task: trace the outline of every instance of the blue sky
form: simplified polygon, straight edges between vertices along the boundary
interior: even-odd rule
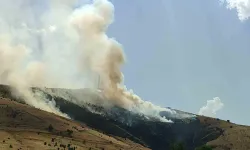
[[[186,1],[180,0],[161,0],[155,1],[151,0],[147,1],[143,0],[128,0],[124,1],[112,0],[115,7],[115,21],[108,31],[109,36],[115,37],[123,46],[127,57],[127,62],[123,69],[125,77],[125,84],[145,100],[147,100],[162,106],[168,106],[190,112],[197,113],[201,107],[205,105],[206,101],[215,97],[220,97],[225,106],[217,114],[218,118],[229,119],[234,122],[242,124],[250,124],[250,120],[246,120],[244,116],[250,113],[249,105],[250,77],[249,59],[250,53],[250,30],[249,21],[240,21],[235,10],[228,10],[216,0],[205,1],[195,0]]]
[[[125,84],[143,99],[164,107],[170,107],[194,113],[198,113],[200,108],[206,104],[207,100],[211,100],[215,97],[219,97],[224,104],[224,108],[217,113],[217,117],[230,120],[237,123],[250,125],[250,121],[246,120],[244,116],[250,113],[250,109],[248,109],[249,101],[250,70],[249,66],[250,62],[249,55],[250,57],[250,20],[240,21],[240,19],[246,19],[250,14],[250,6],[246,7],[242,6],[241,0],[226,0],[234,3],[231,7],[238,7],[238,14],[242,14],[241,18],[237,14],[236,9],[229,10],[217,0],[199,1],[201,0],[191,0],[187,1],[181,0],[111,0],[115,7],[115,20],[108,30],[108,35],[115,38],[123,45],[127,58],[127,62],[123,68],[123,72],[125,76]],[[41,3],[37,0],[32,7],[34,7],[34,13],[39,15],[47,7],[46,3]],[[22,14],[28,15],[26,19],[36,24],[36,17],[28,11]],[[81,4],[91,0],[79,0]],[[250,0],[243,0],[247,2]]]

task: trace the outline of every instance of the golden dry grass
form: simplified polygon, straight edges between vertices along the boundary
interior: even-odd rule
[[[250,127],[248,126],[238,125],[225,121],[217,119],[205,117],[199,117],[200,120],[202,124],[204,124],[208,125],[212,127],[217,127],[223,130],[223,133],[216,139],[207,143],[207,145],[214,147],[214,150],[250,150]]]
[[[53,150],[64,149],[63,146],[69,146],[72,148],[74,147],[78,150],[100,150],[128,150],[126,149],[135,150],[147,150],[147,148],[128,140],[119,138],[111,137],[91,129],[78,123],[71,120],[60,117],[50,113],[39,110],[29,106],[12,101],[8,99],[0,98],[0,150],[10,149],[35,150]],[[49,125],[52,125],[53,130],[48,130]],[[72,134],[68,134],[67,130],[73,130]]]

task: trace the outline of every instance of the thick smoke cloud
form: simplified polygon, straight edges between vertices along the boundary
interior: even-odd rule
[[[201,108],[200,109],[198,114],[201,115],[202,115],[210,117],[216,117],[216,112],[220,110],[224,107],[224,105],[221,101],[219,97],[215,97],[215,98],[212,99],[214,100],[207,100],[207,102],[206,106],[204,106]]]
[[[55,106],[54,101],[50,102],[42,95],[38,93],[34,95],[28,87],[34,86],[42,88],[46,87],[76,89],[85,88],[89,88],[94,90],[101,89],[107,103],[111,103],[136,112],[160,118],[163,121],[170,121],[159,116],[159,111],[165,111],[171,114],[176,112],[156,106],[149,102],[144,101],[131,90],[127,90],[125,85],[123,85],[123,75],[120,69],[125,62],[125,56],[121,45],[114,38],[110,38],[105,34],[108,27],[114,20],[114,6],[108,0],[95,0],[91,3],[85,4],[81,7],[75,8],[76,0],[53,0],[49,1],[25,0],[16,1],[14,0],[0,2],[0,34],[3,38],[0,39],[0,80],[2,84],[9,84],[14,88],[15,94],[23,97],[28,104],[38,108],[64,116]],[[84,101],[82,98],[77,101],[78,104]],[[100,78],[100,83],[98,87],[97,83]]]
[[[219,0],[223,2],[223,3],[225,2],[227,6],[228,9],[236,9],[236,10],[238,14],[239,19],[242,21],[243,21],[249,18],[250,16],[250,0]]]

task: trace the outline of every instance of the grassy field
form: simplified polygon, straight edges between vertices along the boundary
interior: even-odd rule
[[[63,149],[92,150],[124,150],[128,149],[133,150],[144,150],[148,149],[140,145],[132,142],[126,139],[119,138],[113,137],[103,134],[71,120],[60,117],[53,114],[36,109],[29,106],[12,101],[8,99],[0,98],[0,150],[15,149],[44,150],[59,150]]]
[[[248,126],[239,125],[232,123],[228,120],[229,121],[223,121],[223,120],[205,117],[200,116],[199,118],[202,124],[207,125],[213,129],[220,129],[220,130],[222,133],[218,138],[207,143],[207,145],[208,145],[212,146],[214,150],[250,150],[250,127]],[[211,132],[207,134],[211,134],[213,132]]]

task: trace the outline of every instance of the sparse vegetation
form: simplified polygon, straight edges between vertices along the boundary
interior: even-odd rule
[[[72,130],[67,129],[67,132],[68,136],[72,136],[73,132]]]
[[[50,124],[48,128],[48,131],[51,132],[52,132],[54,128],[52,128],[54,127]]]
[[[77,122],[70,120],[57,116],[52,113],[48,113],[44,111],[36,109],[30,106],[20,104],[15,101],[10,101],[7,99],[0,99],[0,117],[1,119],[0,126],[4,129],[0,131],[0,135],[2,138],[2,144],[0,149],[14,149],[18,150],[30,148],[31,149],[50,149],[59,150],[66,149],[64,150],[88,149],[93,150],[96,144],[99,146],[95,149],[100,149],[104,150],[109,149],[127,149],[131,146],[143,150],[143,146],[139,146],[131,141],[120,141],[124,143],[109,144],[116,140],[112,137],[104,136],[100,133],[91,128],[87,127],[82,130],[82,125]],[[67,125],[63,124],[67,121]],[[4,130],[5,126],[8,130]],[[39,142],[41,144],[36,144]],[[74,146],[78,145],[79,147]],[[99,131],[103,131],[102,129]],[[84,143],[85,145],[81,144]],[[1,95],[1,89],[0,92]]]
[[[61,147],[65,149],[66,147],[66,145],[62,144],[60,144],[60,148]]]
[[[212,150],[212,147],[210,146],[204,145],[202,146],[195,149],[196,150]]]
[[[177,143],[172,144],[170,148],[172,150],[186,150],[184,148],[184,144],[179,142],[175,142]]]
[[[8,127],[8,131],[3,131],[2,145],[5,149],[9,149],[11,143],[13,147],[12,149],[16,149],[25,146],[20,146],[19,143],[29,143],[32,148],[32,142],[37,142],[36,139],[40,139],[44,140],[39,144],[39,149],[64,149],[64,145],[59,148],[60,142],[67,146],[69,142],[71,145],[70,149],[76,149],[75,145],[79,145],[78,150],[83,148],[92,150],[95,149],[110,149],[124,149],[129,149],[122,146],[129,145],[134,141],[153,147],[154,142],[160,145],[159,147],[164,147],[161,145],[165,145],[164,149],[168,149],[173,137],[179,140],[183,140],[185,142],[185,146],[180,146],[177,142],[172,148],[172,150],[181,150],[185,149],[200,150],[211,150],[211,147],[203,146],[195,149],[193,145],[199,145],[199,143],[207,143],[212,146],[217,145],[221,146],[221,142],[226,143],[224,147],[232,149],[244,149],[238,146],[244,145],[244,143],[240,141],[235,142],[238,137],[244,141],[249,142],[249,127],[231,124],[229,120],[225,121],[218,119],[208,118],[204,117],[199,120],[199,118],[193,124],[189,126],[189,122],[184,125],[178,120],[178,127],[167,127],[162,124],[146,122],[141,121],[140,117],[136,118],[140,125],[137,129],[129,126],[125,129],[132,135],[131,136],[127,135],[122,131],[123,127],[111,118],[106,118],[111,120],[106,120],[96,114],[92,115],[91,113],[79,110],[77,114],[85,115],[89,115],[92,120],[84,119],[81,122],[87,122],[92,128],[86,127],[84,131],[77,122],[58,117],[52,114],[41,111],[37,111],[29,106],[17,105],[15,101],[7,102],[0,100],[0,110],[2,114],[0,127]],[[12,110],[18,111],[19,107],[21,108],[18,115],[14,117],[10,115]],[[94,134],[90,132],[93,128],[97,128],[105,134],[103,135],[98,132]],[[157,133],[169,139],[165,140],[157,137]],[[186,142],[186,138],[183,132],[183,130],[190,140],[190,143]],[[138,138],[140,141],[135,140],[132,136],[136,134],[138,134]],[[121,140],[118,142],[112,137],[121,137]],[[126,143],[119,148],[119,142],[123,142]],[[13,134],[17,134],[11,130],[18,131],[18,136]],[[20,128],[25,128],[25,131],[19,131]],[[156,139],[151,138],[154,132]],[[148,142],[148,139],[152,140],[152,145]],[[62,110],[69,108],[68,104]],[[106,136],[109,132],[110,137]],[[141,149],[134,146],[137,150]],[[47,146],[51,144],[52,148]],[[49,129],[51,132],[47,133]],[[20,120],[24,117],[23,121]],[[70,108],[74,108],[72,105]],[[147,126],[143,125],[147,123]],[[212,142],[211,139],[215,139]],[[229,139],[227,141],[223,139]],[[69,139],[68,135],[71,136]]]

